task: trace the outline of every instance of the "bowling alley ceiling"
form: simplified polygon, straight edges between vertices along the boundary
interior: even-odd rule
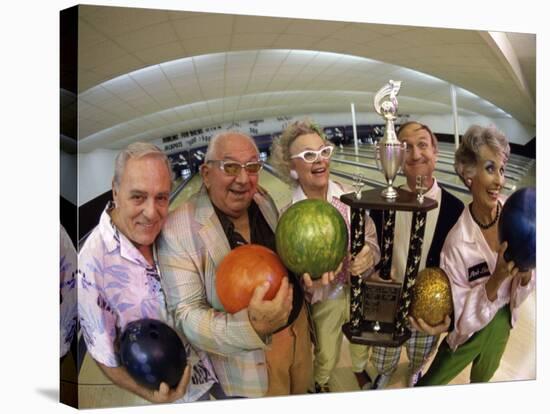
[[[94,6],[79,6],[79,151],[86,152],[99,148],[120,148],[135,140],[154,139],[201,127],[248,120],[298,114],[349,112],[352,101],[359,112],[373,112],[373,94],[390,79],[404,81],[399,96],[399,113],[432,114],[451,114],[449,84],[456,85],[459,115],[480,114],[491,118],[512,117],[527,125],[535,125],[536,62],[535,35],[345,22]]]

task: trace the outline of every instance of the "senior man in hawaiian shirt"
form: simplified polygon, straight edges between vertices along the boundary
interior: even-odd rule
[[[168,214],[169,196],[172,184],[170,164],[165,154],[153,145],[145,143],[133,143],[119,154],[115,162],[115,172],[113,180],[113,200],[102,213],[99,224],[88,237],[79,254],[79,315],[84,338],[89,352],[100,368],[113,383],[142,397],[150,402],[161,403],[179,401],[183,402],[209,398],[208,392],[217,381],[207,356],[202,352],[197,353],[187,342],[188,361],[194,366],[190,385],[191,368],[186,368],[178,387],[171,389],[163,382],[157,390],[150,390],[137,383],[121,364],[117,352],[117,340],[128,323],[138,319],[149,318],[162,320],[173,325],[166,309],[164,293],[161,287],[161,277],[154,254],[154,243]]]

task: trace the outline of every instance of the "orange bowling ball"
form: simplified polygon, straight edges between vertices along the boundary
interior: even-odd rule
[[[270,300],[274,298],[281,284],[283,277],[287,276],[287,270],[275,252],[263,246],[254,244],[248,244],[233,249],[222,261],[216,270],[216,288],[217,294],[225,310],[229,313],[235,313],[247,307],[256,287],[266,281],[270,281],[270,287],[265,296],[264,300]]]

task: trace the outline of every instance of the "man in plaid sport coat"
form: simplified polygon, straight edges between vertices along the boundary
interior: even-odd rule
[[[170,215],[161,235],[158,249],[168,310],[173,313],[176,325],[194,346],[208,352],[223,392],[219,397],[258,397],[266,395],[269,383],[266,353],[269,354],[273,333],[286,325],[292,308],[293,288],[285,277],[275,298],[269,302],[262,299],[269,286],[258,286],[248,307],[234,314],[226,313],[217,295],[215,283],[215,271],[222,260],[236,245],[248,243],[264,244],[263,240],[273,236],[278,216],[275,205],[269,197],[257,184],[261,164],[257,148],[250,137],[236,132],[227,132],[216,135],[211,141],[201,171],[203,185],[199,192]],[[302,377],[299,381],[308,385],[311,373],[311,344],[307,330],[307,317],[301,312],[305,334],[295,335],[296,345],[305,350],[305,358],[296,358],[296,370]]]

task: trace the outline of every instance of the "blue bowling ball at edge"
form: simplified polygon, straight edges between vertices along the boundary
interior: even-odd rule
[[[506,201],[502,209],[501,216],[499,220],[499,239],[501,243],[507,241],[508,247],[504,254],[504,259],[508,262],[512,259],[520,271],[526,271],[536,267],[536,193],[535,188],[528,187],[515,191]]]
[[[187,363],[187,357],[183,343],[177,333],[168,325],[158,320],[152,319],[142,319],[131,322],[127,325],[120,340],[119,356],[122,364],[134,380],[149,389],[158,390],[161,382],[165,382],[172,388],[177,387]]]

